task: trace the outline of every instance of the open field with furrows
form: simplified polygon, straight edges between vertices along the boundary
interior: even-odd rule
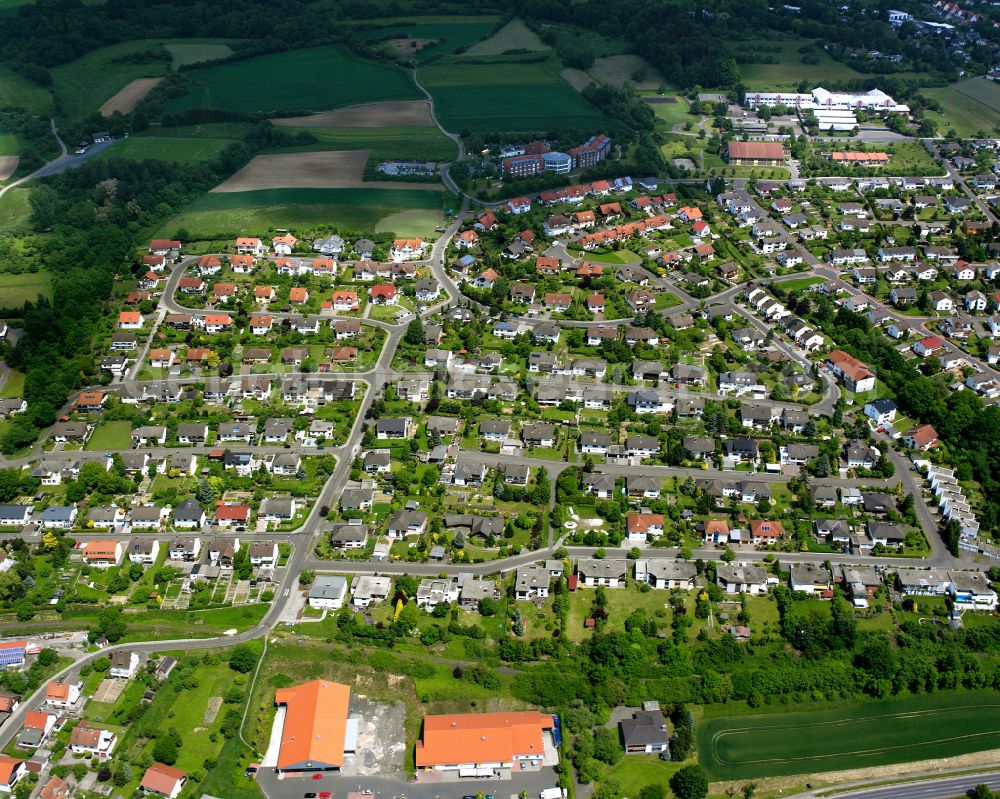
[[[192,240],[230,239],[250,229],[261,236],[278,228],[295,228],[334,225],[341,233],[352,232],[360,234],[377,229],[390,229],[401,236],[431,235],[435,227],[443,221],[441,191],[372,189],[278,189],[232,193],[210,193],[199,199],[183,212],[165,223],[160,230],[167,236],[180,229],[186,230]],[[387,220],[393,223],[391,228],[383,227]]]
[[[11,177],[16,170],[19,163],[19,156],[15,155],[2,155],[0,158],[0,181],[4,181]]]
[[[257,156],[248,164],[220,185],[212,189],[213,193],[241,192],[277,188],[308,189],[342,189],[362,188],[367,184],[375,188],[437,191],[435,184],[414,184],[402,182],[382,181],[365,184],[363,180],[364,169],[369,155],[369,150],[351,150],[276,154]]]
[[[366,103],[306,116],[274,119],[273,124],[295,127],[322,128],[344,127],[349,128],[420,127],[433,125],[428,102],[424,100],[412,100],[410,101],[390,101],[375,103]]]
[[[417,99],[420,95],[407,74],[399,68],[358,58],[342,47],[332,45],[267,55],[233,63],[190,71],[186,74],[201,85],[183,97],[171,99],[165,106],[167,111],[181,111],[193,108],[210,108],[266,113],[323,111],[364,102],[388,100]],[[336,76],[336,80],[288,81],[288,75]]]
[[[456,132],[466,130],[542,131],[553,128],[604,129],[617,125],[583,99],[559,74],[561,66],[553,56],[539,63],[516,63],[516,57],[491,57],[488,63],[464,63],[461,57],[442,60],[420,70],[417,78],[434,96],[436,114],[445,129]]]
[[[974,136],[979,133],[988,134],[995,132],[1000,122],[1000,85],[983,77],[977,77],[940,88],[925,88],[920,90],[923,95],[939,102],[944,110],[943,115],[928,111],[927,116],[937,122],[942,133],[952,127],[959,136],[966,137]]]
[[[15,73],[7,67],[0,66],[0,107],[23,108],[29,110],[42,111],[50,107],[52,100],[51,96],[45,88]]]
[[[994,747],[1000,735],[1000,699],[996,692],[984,691],[920,696],[907,699],[841,707],[831,710],[758,715],[706,717],[696,728],[700,761],[714,779],[733,779],[800,774],[809,775],[820,772],[912,761],[932,757],[948,757]]]
[[[315,136],[318,141],[313,144],[294,147],[289,150],[337,150],[341,151],[360,150],[368,151],[375,158],[381,160],[420,160],[449,161],[455,159],[457,152],[456,145],[434,126],[421,127],[350,128],[332,127],[311,127],[291,128],[296,131],[305,131]]]
[[[105,102],[98,111],[104,116],[110,116],[117,112],[124,114],[131,112],[136,106],[163,78],[158,77],[154,78],[138,78],[132,81]]]
[[[66,115],[73,120],[97,111],[105,103],[138,78],[164,77],[169,71],[169,62],[159,60],[140,64],[115,62],[120,57],[157,48],[161,44],[154,40],[133,40],[97,49],[72,62],[52,68],[51,72],[54,80],[54,93],[58,97]]]
[[[124,158],[134,160],[152,159],[188,163],[210,159],[233,140],[220,138],[207,138],[203,139],[164,137],[132,137],[118,141],[111,147],[101,152],[97,159]]]
[[[19,308],[27,302],[35,302],[39,295],[52,299],[52,282],[51,275],[43,270],[35,273],[14,274],[0,273],[0,307],[9,308]]]

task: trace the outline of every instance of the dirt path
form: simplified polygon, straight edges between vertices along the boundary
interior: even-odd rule
[[[363,181],[363,173],[370,151],[366,150],[351,151],[328,151],[297,153],[286,153],[257,156],[246,166],[211,191],[217,193],[240,192],[276,188],[379,188],[424,190],[431,191],[440,190],[440,184],[412,183],[401,181]]]
[[[275,125],[308,127],[337,127],[360,128],[430,126],[434,124],[432,120],[428,103],[420,100],[410,101],[381,102],[351,106],[331,111],[298,117],[273,119]]]
[[[136,106],[163,78],[159,77],[156,78],[140,78],[132,81],[103,104],[99,109],[102,116],[109,117],[116,111],[125,114],[133,110]]]

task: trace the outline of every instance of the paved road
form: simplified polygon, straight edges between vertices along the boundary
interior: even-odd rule
[[[84,154],[69,153],[59,134],[54,119],[49,121],[54,136],[61,150],[61,155],[45,164],[41,167],[28,175],[15,181],[0,189],[1,198],[8,190],[38,178],[59,174],[78,167],[110,147],[116,142],[112,141],[91,145]]]
[[[986,784],[994,791],[1000,790],[1000,770],[976,774],[956,776],[947,776],[920,781],[873,787],[860,787],[844,790],[827,788],[792,795],[788,799],[816,799],[816,797],[831,797],[831,799],[955,799],[966,796],[971,789],[980,784]]]

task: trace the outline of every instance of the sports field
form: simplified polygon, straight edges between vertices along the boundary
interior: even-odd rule
[[[492,57],[489,63],[466,63],[460,57],[441,60],[419,71],[418,78],[434,97],[436,114],[445,129],[456,133],[463,130],[540,131],[557,128],[600,129],[618,126],[584,100],[559,74],[561,66],[553,57],[538,63],[521,63],[502,57]]]
[[[0,307],[11,308],[19,308],[29,301],[35,302],[40,294],[51,299],[52,295],[52,282],[50,274],[44,271],[40,271],[36,273],[10,274],[6,273],[0,274]],[[2,199],[6,200],[6,196]]]
[[[322,111],[357,103],[402,99],[417,99],[421,96],[408,75],[402,70],[390,65],[361,60],[342,47],[330,45],[268,55],[233,63],[189,71],[187,75],[202,85],[183,97],[171,99],[164,108],[169,111],[181,111],[193,108],[207,108],[272,113]],[[309,75],[323,78],[315,80],[288,81],[288,75]]]
[[[132,137],[120,140],[97,156],[100,161],[118,157],[134,160],[150,159],[187,163],[205,160],[213,157],[227,144],[233,140],[218,138],[208,138],[202,139],[192,138],[150,137]]]
[[[977,77],[940,88],[929,88],[921,89],[921,94],[938,101],[944,109],[944,114],[936,114],[928,111],[926,115],[938,122],[939,132],[943,133],[949,128],[953,128],[960,137],[971,137],[981,133],[985,135],[992,134],[1000,123],[1000,85],[983,77]]]
[[[52,99],[49,93],[41,86],[15,73],[5,66],[0,66],[0,107],[23,108],[30,110],[43,110],[48,108],[51,104]]]
[[[187,231],[190,239],[200,241],[227,240],[250,230],[260,234],[280,228],[307,228],[320,225],[334,225],[341,232],[369,233],[390,217],[393,224],[392,230],[402,236],[430,235],[443,219],[443,194],[439,191],[364,189],[275,189],[256,191],[224,193],[210,193],[197,200],[183,212],[163,225],[157,235],[168,236],[181,229]]]
[[[989,690],[926,695],[898,700],[840,707],[832,710],[705,718],[696,729],[700,762],[713,779],[740,779],[815,773],[955,756],[995,747],[1000,739],[1000,695]]]

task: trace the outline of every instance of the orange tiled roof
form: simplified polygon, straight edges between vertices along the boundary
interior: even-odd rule
[[[416,744],[416,766],[423,767],[447,764],[511,761],[518,755],[543,755],[543,730],[552,727],[552,717],[535,711],[500,713],[435,715],[425,717],[423,739]]]
[[[338,767],[343,764],[345,739],[350,693],[348,686],[323,680],[316,680],[296,686],[276,691],[274,704],[287,706],[277,766],[282,769],[307,764],[327,764]]]

